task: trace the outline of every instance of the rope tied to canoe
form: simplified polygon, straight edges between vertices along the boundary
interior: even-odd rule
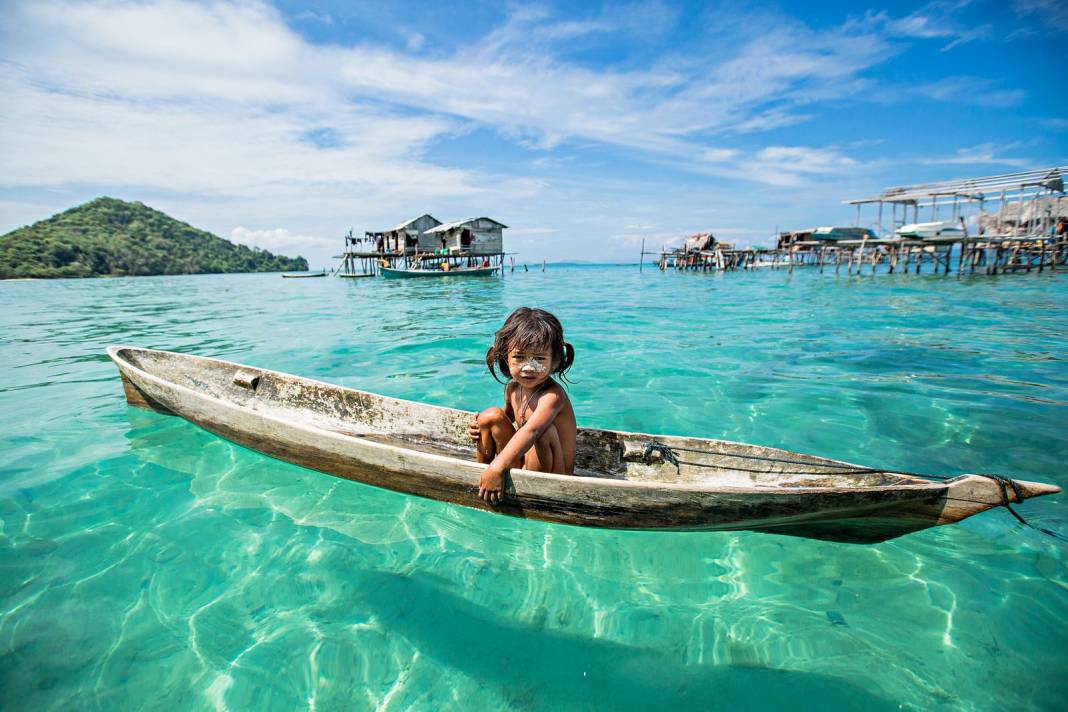
[[[717,469],[721,469],[722,465],[680,460],[676,452],[689,452],[752,460],[817,467],[837,468],[833,470],[807,472],[798,472],[794,474],[850,475],[883,473],[908,476],[937,481],[947,481],[956,476],[938,475],[934,474],[860,467],[852,467],[835,463],[808,462],[797,460],[748,454],[726,452],[678,446],[672,447],[658,441],[651,441],[646,444],[641,457],[647,464],[651,464],[650,457],[654,452],[660,454],[663,460],[672,464],[681,472],[681,465]],[[1001,503],[997,506],[1002,506],[1023,525],[1061,541],[1068,542],[1068,538],[1047,528],[1036,526],[1030,523],[1011,506],[1012,502],[1007,493],[1010,487],[1018,502],[1024,501],[1024,497],[1019,485],[1014,479],[991,473],[971,473],[994,481],[998,486],[1001,496]],[[731,468],[752,472],[765,472],[767,471],[743,468]]]
[[[677,456],[669,446],[655,441],[648,442],[643,451],[642,457],[647,463],[650,462],[650,457],[653,452],[659,453],[665,461],[669,462],[675,466],[677,470],[681,470],[681,463]],[[696,464],[700,465],[700,463],[684,463],[687,464]]]
[[[994,473],[973,473],[994,480],[998,485],[1002,500],[1001,506],[1008,510],[1019,522],[1028,527],[1059,540],[1068,542],[1068,538],[1047,528],[1035,526],[1029,522],[1012,507],[1007,493],[1010,486],[1018,502],[1024,499],[1018,484],[1015,480]]]

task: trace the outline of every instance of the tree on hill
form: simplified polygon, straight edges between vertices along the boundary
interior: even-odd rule
[[[40,278],[245,272],[297,271],[308,270],[307,261],[303,257],[290,258],[236,244],[172,218],[139,202],[132,203],[106,197],[102,197],[29,226],[20,228],[0,237],[0,278],[36,277]]]

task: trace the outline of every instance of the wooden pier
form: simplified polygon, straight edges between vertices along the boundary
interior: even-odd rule
[[[775,247],[738,248],[716,241],[709,232],[687,238],[682,247],[646,253],[643,242],[642,257],[655,254],[660,271],[744,271],[764,268],[773,269],[816,268],[822,273],[833,266],[835,273],[882,273],[981,274],[985,275],[1052,270],[1068,266],[1068,203],[1063,180],[1067,166],[1018,173],[887,189],[877,197],[844,201],[858,208],[855,227],[821,227],[780,233]],[[861,219],[863,206],[876,207],[876,220],[864,226]],[[930,222],[920,223],[921,211]]]
[[[826,242],[800,242],[783,249],[752,248],[738,249],[721,249],[688,253],[661,250],[657,264],[660,270],[697,271],[730,271],[762,269],[818,268],[821,273],[830,268],[837,274],[843,272],[847,274],[881,271],[887,273],[978,274],[991,275],[1062,268],[1068,265],[1068,241],[1062,237],[1027,237],[1004,235],[929,240],[892,239]]]

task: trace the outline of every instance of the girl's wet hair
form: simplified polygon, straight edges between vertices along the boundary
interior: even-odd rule
[[[507,362],[509,351],[513,349],[528,350],[548,349],[552,356],[551,373],[558,374],[562,377],[574,362],[574,347],[564,341],[563,327],[557,318],[545,310],[522,307],[515,310],[496,333],[494,343],[486,353],[486,364],[492,376],[501,383],[498,372],[507,379],[512,378]]]

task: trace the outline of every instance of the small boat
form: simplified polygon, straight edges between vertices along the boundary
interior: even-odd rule
[[[287,279],[308,278],[313,278],[326,277],[327,273],[324,269],[322,272],[312,273],[288,273],[282,274],[282,277]]]
[[[693,531],[749,530],[856,543],[878,542],[932,526],[952,523],[991,508],[1061,491],[1057,486],[970,474],[932,481],[916,475],[860,467],[849,463],[767,447],[717,440],[586,429],[579,432],[574,476],[512,469],[506,479],[506,500],[494,506],[478,498],[478,483],[486,465],[478,464],[467,430],[474,413],[387,397],[237,363],[165,351],[113,346],[106,351],[119,369],[128,404],[177,415],[235,443],[297,465],[374,486],[507,515],[582,526],[620,529]]]
[[[489,267],[458,267],[447,270],[437,269],[402,269],[387,267],[380,267],[382,275],[387,278],[410,278],[433,277],[455,277],[490,276],[500,269],[499,265]]]
[[[816,240],[832,241],[847,240],[862,240],[866,239],[873,240],[877,237],[874,231],[868,228],[859,227],[825,226],[815,228],[812,232],[812,238]]]
[[[914,239],[960,238],[965,236],[965,231],[959,223],[948,221],[936,221],[938,222],[916,223],[904,225],[896,229],[895,233],[898,237]]]

